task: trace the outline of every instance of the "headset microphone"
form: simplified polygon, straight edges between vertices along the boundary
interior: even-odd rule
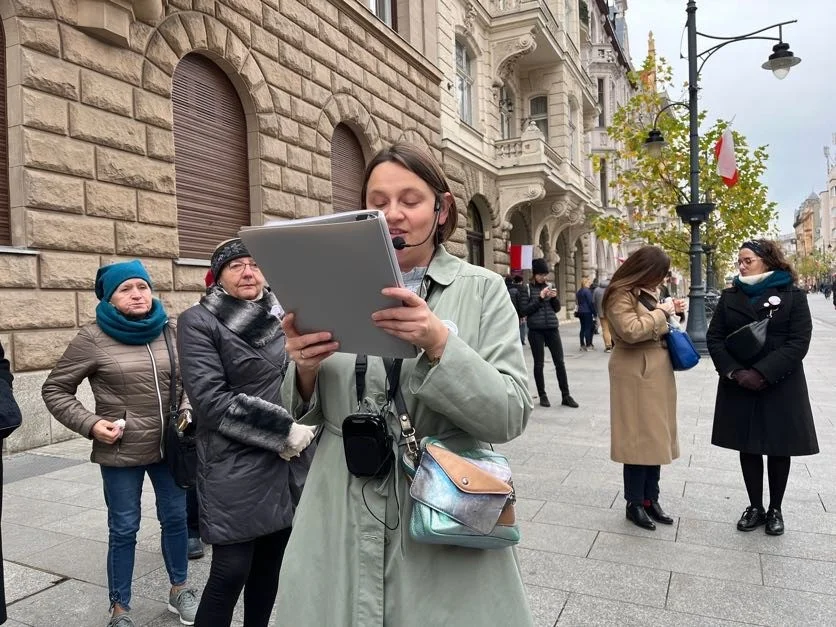
[[[433,224],[427,236],[419,244],[407,244],[404,238],[399,236],[392,238],[392,244],[394,249],[401,250],[412,247],[417,247],[422,245],[430,239],[436,231],[441,209],[441,197],[437,195],[434,210],[435,215]]]

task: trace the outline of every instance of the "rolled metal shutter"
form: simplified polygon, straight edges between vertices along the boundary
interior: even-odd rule
[[[7,91],[5,52],[6,48],[5,41],[5,33],[2,24],[0,24],[0,84],[2,88],[0,95],[0,245],[11,245],[10,208],[9,185],[8,135],[7,107],[6,109]]]
[[[246,118],[239,96],[226,74],[212,61],[200,54],[189,54],[182,58],[175,69],[172,92],[175,150],[176,184],[178,215],[179,252],[180,258],[209,258],[217,244],[236,235],[241,226],[250,225],[249,181]]]
[[[360,197],[362,188],[365,165],[364,155],[360,144],[354,133],[347,125],[340,123],[335,128],[332,136],[331,151],[332,204],[334,212],[356,210],[364,208],[365,202]]]

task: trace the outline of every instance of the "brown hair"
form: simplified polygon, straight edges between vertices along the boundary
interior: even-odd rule
[[[615,271],[604,294],[601,307],[606,310],[607,304],[612,294],[621,290],[630,290],[637,287],[649,287],[662,283],[670,268],[670,258],[662,249],[656,246],[644,246],[629,256],[625,262]]]
[[[785,256],[783,250],[778,242],[773,240],[761,239],[745,241],[740,248],[746,248],[751,251],[761,259],[770,271],[781,270],[788,272],[791,276],[794,284],[798,281],[798,276],[796,270]]]
[[[446,221],[438,228],[436,242],[442,243],[448,240],[456,230],[458,218],[458,212],[455,201],[441,167],[437,161],[429,152],[415,145],[404,143],[396,143],[379,151],[366,166],[361,194],[361,206],[365,206],[368,181],[373,170],[382,163],[393,162],[403,167],[419,177],[428,185],[437,197],[437,202],[443,202],[443,195],[451,193],[451,202]]]

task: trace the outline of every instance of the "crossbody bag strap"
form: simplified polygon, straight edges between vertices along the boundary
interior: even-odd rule
[[[651,311],[656,309],[655,305],[648,295],[644,293],[640,293],[638,296],[638,301],[646,308]]]
[[[166,324],[163,329],[163,334],[170,362],[170,387],[169,394],[170,415],[175,415],[177,412],[176,387],[176,365],[173,347],[172,345],[170,325]]]
[[[418,441],[415,429],[412,424],[403,395],[400,384],[400,375],[403,359],[397,359],[395,360],[383,360],[387,365],[387,369],[389,378],[389,390],[387,395],[389,399],[394,401],[396,412],[406,447],[406,454],[412,463],[417,465],[419,452]],[[392,364],[390,368],[388,364]]]
[[[366,355],[361,355],[357,354],[355,362],[355,385],[358,408],[359,412],[365,392],[365,380],[368,364],[368,359]]]

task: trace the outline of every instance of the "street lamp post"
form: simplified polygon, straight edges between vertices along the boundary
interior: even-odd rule
[[[700,236],[700,226],[704,223],[715,206],[713,202],[700,202],[699,173],[699,134],[698,83],[701,70],[707,60],[720,49],[731,43],[747,40],[764,40],[777,41],[772,53],[762,67],[773,71],[776,78],[784,79],[792,67],[802,61],[789,50],[789,45],[783,42],[782,26],[798,21],[794,20],[772,25],[743,35],[728,37],[720,37],[698,32],[696,25],[696,0],[689,0],[686,7],[689,75],[689,103],[671,103],[666,108],[676,105],[687,106],[689,113],[689,132],[690,186],[689,203],[676,206],[676,212],[682,220],[690,226],[691,237],[689,250],[690,272],[689,307],[687,331],[698,351],[703,354],[708,353],[706,344],[707,322],[705,304],[706,289],[702,279],[702,258],[703,248]],[[656,128],[657,117],[644,145],[652,152],[660,151],[664,144],[662,133]],[[701,52],[697,50],[697,36],[721,42]],[[778,37],[768,37],[760,34],[776,28],[780,31]]]

